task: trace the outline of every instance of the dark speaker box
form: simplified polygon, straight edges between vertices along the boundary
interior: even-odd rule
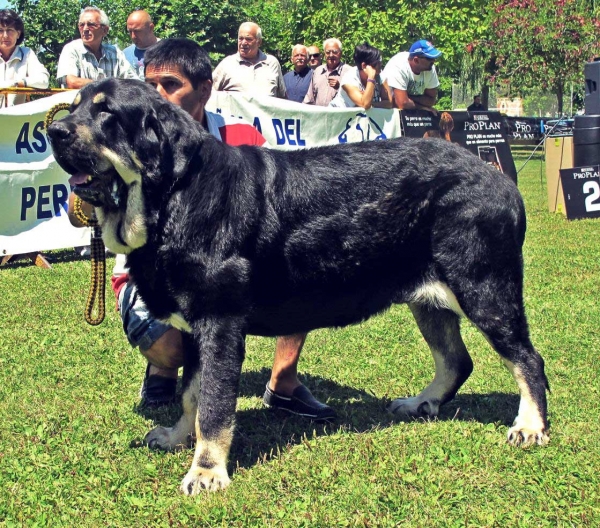
[[[596,60],[593,62],[586,63],[584,67],[585,83],[585,98],[584,102],[586,115],[600,115],[600,60]]]
[[[577,115],[574,120],[573,135],[573,167],[580,167],[600,165],[600,115]]]

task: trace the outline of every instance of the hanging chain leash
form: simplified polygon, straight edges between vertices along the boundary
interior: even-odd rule
[[[77,196],[74,197],[73,213],[80,223],[91,228],[91,238],[90,242],[91,254],[91,284],[85,308],[84,314],[86,322],[91,325],[98,325],[104,321],[105,313],[106,258],[105,247],[101,235],[101,229],[93,212],[91,218],[86,215],[82,208],[82,200]],[[54,119],[55,116],[59,111],[68,109],[70,105],[66,103],[60,103],[52,107],[47,113],[44,122],[44,128],[47,129]]]

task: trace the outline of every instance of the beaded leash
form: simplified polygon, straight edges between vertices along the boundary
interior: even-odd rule
[[[74,196],[73,215],[85,226],[91,227],[92,231],[90,243],[91,249],[91,283],[84,313],[86,322],[91,325],[98,325],[103,322],[105,315],[105,294],[106,272],[106,263],[105,246],[101,237],[101,229],[93,212],[91,218],[86,215],[83,211],[81,198]],[[44,122],[44,128],[47,129],[54,119],[55,114],[62,110],[68,109],[70,105],[66,103],[61,103],[52,107],[47,113]],[[94,308],[97,304],[96,311],[96,315],[94,315]]]

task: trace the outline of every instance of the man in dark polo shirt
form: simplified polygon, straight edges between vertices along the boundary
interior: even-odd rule
[[[290,71],[284,75],[284,81],[286,88],[288,99],[294,101],[301,103],[306,95],[312,77],[313,71],[308,65],[308,52],[306,46],[297,43],[293,48],[292,53],[292,62],[294,66],[294,70]]]

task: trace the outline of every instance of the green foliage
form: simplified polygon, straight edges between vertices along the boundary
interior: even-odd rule
[[[250,0],[240,5],[228,0],[217,2],[206,0],[145,0],[135,6],[147,9],[154,19],[159,37],[188,36],[205,46],[215,63],[224,56],[235,51],[237,27],[245,20],[255,20],[263,29],[264,38],[263,49],[277,57],[285,69],[291,68],[290,57],[292,46],[298,42],[321,45],[326,38],[337,37],[343,42],[345,61],[350,61],[355,44],[366,41],[382,50],[384,62],[419,38],[430,38],[444,54],[437,66],[441,81],[440,108],[450,108],[451,91],[448,81],[458,82],[487,94],[488,83],[494,84],[496,91],[526,96],[533,90],[549,91],[557,96],[559,109],[571,82],[581,86],[583,64],[598,53],[597,33],[600,26],[596,4],[589,0],[495,0],[491,2],[463,0]],[[76,25],[79,9],[88,3],[80,0],[9,0],[24,18],[28,44],[38,52],[52,74],[56,72],[56,63],[64,43],[78,36]],[[124,47],[130,43],[124,25],[133,5],[123,0],[99,0],[96,4],[107,11],[112,23],[109,39]]]
[[[528,90],[528,95],[523,97],[523,102],[524,114],[530,116],[559,116],[558,103],[556,95],[548,92],[537,89]],[[583,83],[573,83],[573,114],[584,108],[584,88]],[[571,115],[571,83],[568,83],[567,90],[563,97],[563,113]]]
[[[163,2],[159,5],[168,6],[169,18],[163,25],[163,36],[168,37],[177,36],[191,38],[204,46],[214,59],[218,59],[237,50],[237,29],[244,18],[241,10],[228,1],[217,2],[210,0],[172,0],[167,4]],[[162,8],[166,11],[166,7]]]

